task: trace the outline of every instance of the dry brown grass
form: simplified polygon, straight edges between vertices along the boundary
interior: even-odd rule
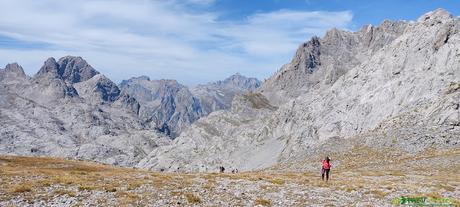
[[[188,203],[193,204],[197,204],[202,202],[201,198],[194,194],[190,193],[186,193],[185,196]]]
[[[127,183],[127,190],[134,190],[142,186],[143,183],[141,182],[136,181],[132,181],[132,182]]]
[[[171,196],[179,196],[183,193],[182,192],[178,191],[171,191]]]
[[[285,184],[285,180],[278,178],[276,179],[270,180],[270,182],[277,185],[281,185]]]
[[[428,196],[420,192],[440,191],[439,192],[456,192],[456,183],[460,182],[458,176],[448,176],[456,173],[460,167],[456,166],[449,171],[440,170],[428,171],[422,168],[418,169],[411,169],[411,174],[407,175],[407,171],[399,168],[389,168],[384,171],[377,169],[352,168],[357,158],[349,158],[352,163],[341,162],[345,167],[333,170],[329,182],[323,182],[318,172],[298,172],[264,171],[243,172],[235,174],[225,173],[205,173],[201,174],[171,173],[164,172],[160,173],[107,166],[95,163],[49,158],[0,157],[0,191],[11,192],[6,194],[0,194],[0,200],[14,199],[15,196],[21,196],[26,200],[42,199],[47,200],[62,196],[77,197],[83,202],[94,190],[111,196],[115,196],[118,206],[141,206],[153,201],[171,199],[172,205],[178,202],[183,203],[177,205],[207,205],[210,199],[231,199],[234,205],[243,205],[252,198],[258,198],[270,193],[294,186],[294,188],[311,189],[327,192],[338,192],[351,195],[364,194],[380,200],[384,200],[401,190],[409,191],[412,195]],[[255,192],[243,192],[246,194],[236,196],[231,193],[235,189],[245,188],[245,184],[251,187]],[[272,201],[261,198],[253,201],[255,205],[272,206]],[[315,199],[310,198],[306,194],[294,202],[304,201],[315,204]],[[356,153],[365,156],[371,152],[361,147]],[[200,191],[189,191],[198,188],[207,192],[200,194],[195,193]],[[429,152],[425,157],[435,156],[437,152]],[[44,195],[51,189],[53,193],[48,198]],[[220,191],[219,195],[215,195],[216,190],[226,188],[224,192]],[[20,190],[19,185],[29,186],[24,190]],[[101,201],[100,205],[104,205],[106,201]],[[421,191],[421,187],[429,190]],[[430,197],[440,196],[435,194]],[[336,202],[330,200],[324,202]]]
[[[76,195],[76,193],[72,191],[68,190],[60,189],[56,190],[53,193],[53,194],[62,196],[63,195],[67,195],[71,197],[75,197]]]
[[[344,189],[346,192],[350,192],[358,190],[357,189],[357,188],[350,186],[349,186]]]
[[[254,205],[257,206],[259,205],[264,206],[271,206],[272,204],[273,203],[269,200],[263,199],[258,199],[254,201]]]
[[[23,184],[18,184],[12,187],[10,191],[12,193],[20,193],[31,192],[32,190],[32,186],[30,184],[26,183],[21,183]]]
[[[122,192],[118,191],[117,193],[116,191],[116,195],[119,201],[121,206],[128,206],[136,204],[136,202],[140,200],[140,197],[136,194],[128,192]]]
[[[80,186],[79,185],[78,190],[83,191],[92,191],[98,189],[97,187],[93,186]]]
[[[44,187],[48,187],[52,185],[53,183],[52,181],[45,179],[44,180],[40,180],[35,183],[38,185]]]
[[[442,198],[442,195],[438,192],[433,192],[425,194],[425,196],[433,198]]]
[[[370,193],[371,194],[375,196],[376,198],[380,198],[381,199],[388,195],[390,193],[379,190],[371,190]]]
[[[131,187],[139,186],[142,184],[137,184],[138,180],[131,176],[133,174],[145,173],[142,171],[135,171],[130,169],[113,167],[107,165],[103,165],[90,162],[81,162],[77,161],[53,158],[21,157],[13,157],[7,156],[5,157],[0,157],[0,165],[2,165],[2,173],[0,179],[0,189],[10,189],[9,192],[14,193],[22,193],[35,191],[38,193],[51,186],[63,186],[74,187],[81,191],[90,191],[97,190],[109,192],[115,192],[121,183],[131,185]],[[62,192],[57,191],[53,194],[60,195],[64,195],[75,196],[74,192],[61,190]],[[13,195],[7,195],[3,199],[10,199]],[[19,181],[21,181],[20,184],[13,184]]]
[[[116,192],[117,190],[115,187],[111,186],[108,186],[104,187],[104,190],[107,192]]]
[[[441,185],[443,189],[450,192],[454,192],[456,188],[451,186],[445,185]]]
[[[217,185],[217,181],[214,179],[209,179],[203,186],[203,188],[208,189],[208,190],[213,188]]]

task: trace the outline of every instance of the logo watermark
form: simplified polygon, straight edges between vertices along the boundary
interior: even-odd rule
[[[428,197],[426,196],[418,197],[401,196],[401,197],[392,199],[392,203],[393,205],[414,206],[454,206],[458,204],[458,202],[454,199],[450,198],[446,198]]]

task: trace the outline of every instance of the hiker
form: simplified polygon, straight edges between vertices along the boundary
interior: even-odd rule
[[[225,169],[223,166],[218,167],[220,168],[220,173],[224,173]]]
[[[331,169],[330,159],[331,158],[327,157],[323,160],[322,161],[322,166],[321,173],[323,182],[324,181],[324,177],[326,174],[326,182],[328,181],[329,177],[330,167]]]

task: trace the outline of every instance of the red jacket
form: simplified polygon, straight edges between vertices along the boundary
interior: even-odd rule
[[[330,169],[331,168],[331,164],[326,160],[323,160],[322,163],[322,168],[325,169]]]

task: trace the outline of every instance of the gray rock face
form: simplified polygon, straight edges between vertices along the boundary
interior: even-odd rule
[[[97,74],[91,78],[86,81],[74,84],[74,86],[78,92],[79,96],[91,101],[92,102],[113,102],[119,98],[120,94],[120,90],[117,85],[103,75],[101,74]]]
[[[60,58],[57,63],[54,58],[50,58],[46,61],[44,65],[37,74],[37,76],[47,75],[51,75],[54,77],[59,78],[67,82],[72,83],[77,83],[87,80],[100,73],[93,68],[84,60],[80,57],[67,56]]]
[[[32,89],[26,91],[25,87],[22,91],[26,97],[32,97],[37,101],[41,103],[56,99],[68,97],[75,97],[79,95],[71,83],[65,81],[60,74],[59,69],[59,65],[54,58],[48,58],[45,62],[39,71],[33,76],[31,85],[24,85],[27,87]]]
[[[24,72],[23,68],[19,65],[17,63],[13,63],[11,64],[7,64],[5,68],[2,72],[5,75],[10,75],[10,77],[25,78],[26,78],[26,74]]]
[[[264,83],[260,90],[264,95],[270,98],[273,103],[278,104],[284,103],[291,98],[294,98],[313,89],[330,86],[341,76],[354,67],[367,60],[383,47],[389,44],[404,32],[409,23],[404,21],[393,22],[387,20],[378,26],[369,25],[356,32],[341,31],[335,28],[327,32],[323,38],[314,37],[309,41],[300,46],[291,62],[285,65]]]
[[[174,80],[151,80],[146,77],[140,77],[138,78],[132,78],[121,83],[120,86],[125,94],[129,94],[139,101],[140,105],[139,116],[146,122],[152,124],[152,126],[172,137],[176,137],[180,132],[183,129],[202,116],[202,112],[198,101],[190,92],[187,87],[180,84]]]
[[[256,89],[260,87],[261,83],[258,79],[254,78],[248,78],[244,76],[243,77],[240,73],[236,73],[222,81],[218,81],[214,83],[207,84],[207,85],[212,86],[218,86],[224,88],[233,88],[245,91],[251,91]]]
[[[255,90],[260,87],[261,83],[258,79],[254,78],[248,78],[238,73],[224,80],[197,86],[192,88],[191,87],[191,92],[199,99],[203,113],[206,115],[214,111],[228,109],[230,108],[234,96]]]
[[[51,78],[60,78],[59,69],[59,65],[53,57],[49,57],[44,63],[44,64],[37,73],[38,74],[35,74],[34,78],[37,79],[48,77]]]
[[[10,84],[19,83],[28,79],[30,78],[25,74],[22,67],[16,63],[11,63],[13,64],[7,64],[5,68],[6,69],[0,69],[0,81],[4,82],[2,83]]]
[[[265,83],[258,92],[234,98],[231,111],[217,111],[196,122],[170,145],[154,149],[151,154],[140,162],[138,166],[150,169],[163,169],[173,171],[214,171],[219,166],[233,169],[248,170],[266,168],[277,164],[295,162],[311,156],[332,152],[345,151],[359,143],[378,149],[402,150],[413,153],[429,148],[458,148],[460,143],[460,113],[459,109],[460,101],[460,18],[454,18],[444,10],[437,10],[424,15],[416,22],[392,22],[386,21],[378,27],[367,26],[358,32],[353,33],[332,29],[322,39],[314,38],[309,42],[302,45],[291,63],[285,66]]]
[[[150,78],[143,76],[123,81],[120,85],[123,93],[131,95],[140,102],[139,116],[147,123],[151,123],[156,128],[174,138],[180,134],[187,127],[200,118],[207,115],[213,111],[226,109],[230,108],[233,97],[237,94],[252,90],[260,86],[260,81],[254,78],[247,78],[239,74],[236,74],[222,81],[197,86],[190,89],[174,80],[150,80]]]
[[[123,166],[132,166],[149,153],[155,147],[169,143],[169,138],[156,133],[154,129],[143,124],[136,116],[140,106],[135,99],[125,94],[121,94],[117,86],[111,81],[93,69],[81,58],[68,56],[57,62],[52,58],[48,59],[38,73],[31,79],[24,75],[21,68],[16,64],[9,64],[5,70],[0,70],[0,76],[3,80],[0,84],[0,120],[1,124],[0,135],[0,154],[55,156],[86,159]]]

